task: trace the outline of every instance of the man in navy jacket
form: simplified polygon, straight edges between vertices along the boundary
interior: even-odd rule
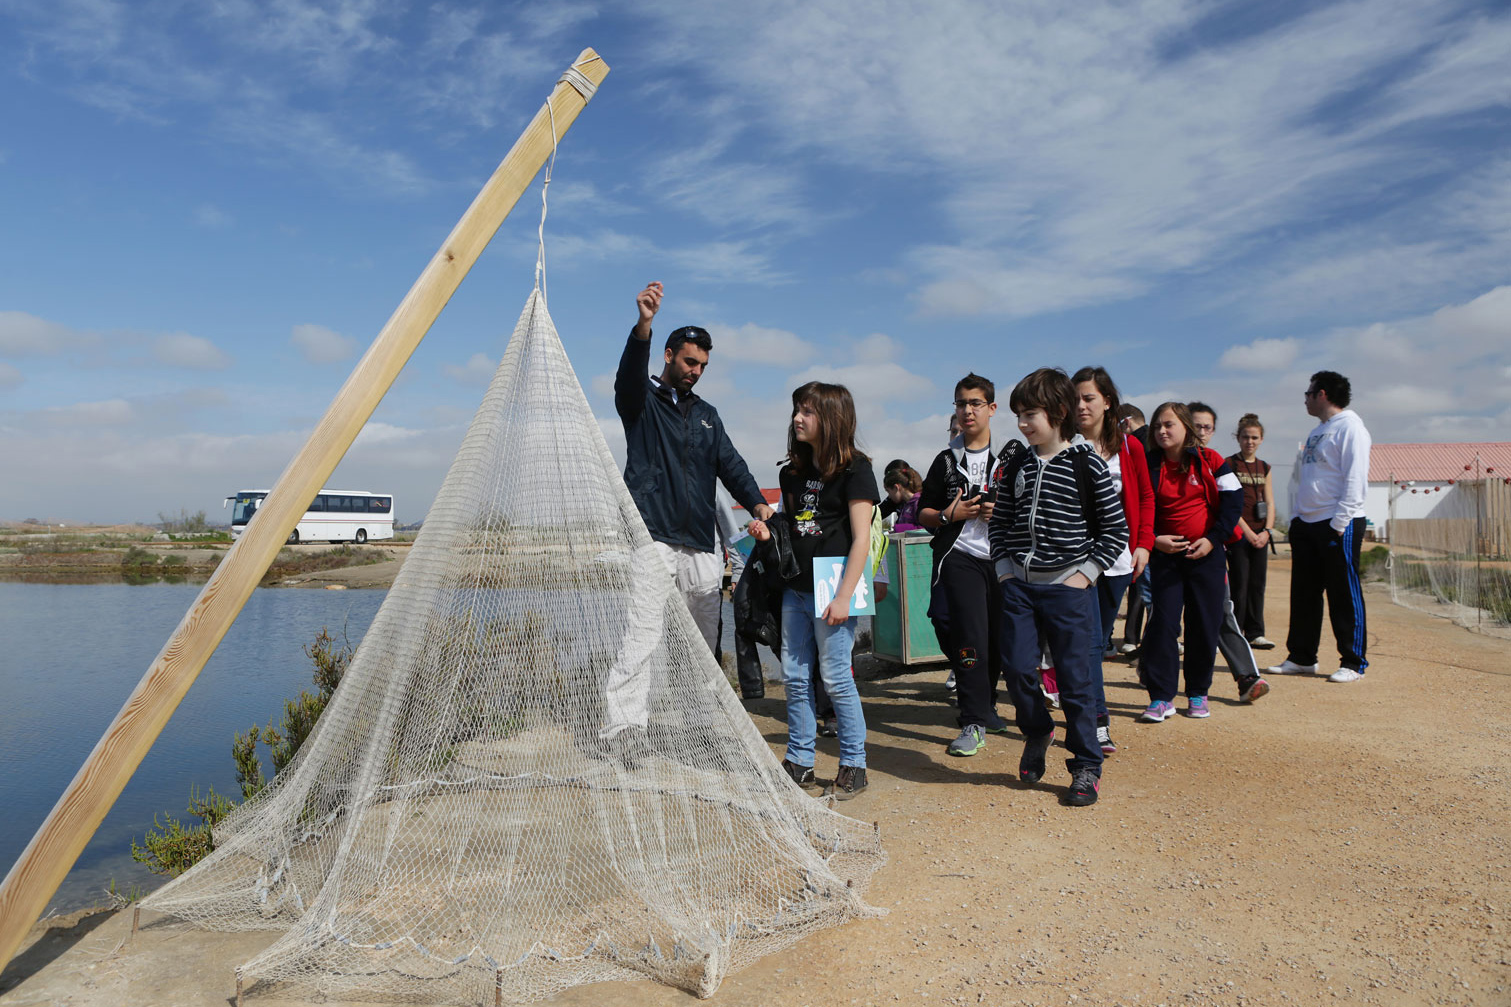
[[[718,481],[754,516],[766,520],[773,515],[748,467],[731,442],[715,408],[691,391],[708,364],[712,341],[706,330],[691,325],[675,330],[667,339],[661,376],[648,376],[651,325],[663,298],[662,283],[652,282],[636,296],[639,318],[628,339],[615,379],[615,405],[626,433],[625,481],[642,517],[711,651],[717,642],[723,563],[715,548],[715,485]]]

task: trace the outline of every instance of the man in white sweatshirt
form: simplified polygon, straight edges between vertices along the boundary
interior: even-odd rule
[[[1307,438],[1301,456],[1295,490],[1295,512],[1289,530],[1292,564],[1287,660],[1268,670],[1281,674],[1312,674],[1317,672],[1324,592],[1340,656],[1340,667],[1329,676],[1331,682],[1352,682],[1364,677],[1366,666],[1366,614],[1359,574],[1359,553],[1365,525],[1364,506],[1372,439],[1359,416],[1347,407],[1352,397],[1349,379],[1333,371],[1320,371],[1312,375],[1305,397],[1306,410],[1320,421]]]

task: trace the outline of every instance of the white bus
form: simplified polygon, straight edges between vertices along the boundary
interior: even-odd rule
[[[289,542],[317,541],[366,543],[370,539],[392,539],[394,523],[392,495],[365,491],[323,489],[314,499],[289,538]],[[226,498],[226,504],[234,504],[230,529],[234,538],[239,538],[269,492],[265,490],[244,490]]]

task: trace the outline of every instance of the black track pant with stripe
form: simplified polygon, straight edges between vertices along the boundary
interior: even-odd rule
[[[948,600],[950,647],[946,652],[955,673],[959,710],[959,723],[962,727],[973,724],[988,728],[1001,724],[996,709],[997,695],[1001,672],[1002,644],[1002,593],[992,561],[954,550],[943,559],[937,590]]]
[[[1302,665],[1318,664],[1324,593],[1342,667],[1364,672],[1368,663],[1365,656],[1367,633],[1365,606],[1359,574],[1359,554],[1366,520],[1361,517],[1351,521],[1341,536],[1334,532],[1328,522],[1308,522],[1296,519],[1290,524],[1289,539],[1292,555],[1289,632],[1287,642],[1289,660]]]

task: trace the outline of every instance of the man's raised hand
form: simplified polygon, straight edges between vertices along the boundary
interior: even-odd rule
[[[658,281],[652,281],[635,297],[639,317],[634,332],[636,338],[649,339],[651,332],[651,322],[658,311],[664,294],[663,285]]]

